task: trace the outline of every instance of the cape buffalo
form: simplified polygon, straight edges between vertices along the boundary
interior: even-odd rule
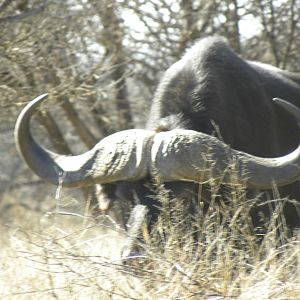
[[[42,95],[33,100],[24,108],[17,121],[15,131],[16,144],[21,155],[32,170],[40,177],[56,185],[61,181],[64,187],[80,187],[99,183],[111,189],[113,196],[120,198],[137,197],[148,204],[153,203],[151,197],[146,198],[150,191],[143,183],[154,177],[161,182],[167,182],[170,188],[177,192],[193,188],[194,183],[204,183],[212,178],[216,179],[221,178],[224,183],[231,180],[226,171],[233,160],[236,168],[236,179],[251,189],[259,190],[270,189],[276,184],[283,187],[282,194],[300,200],[298,181],[300,174],[300,131],[297,125],[300,119],[300,76],[265,64],[243,60],[233,52],[223,38],[211,37],[199,41],[177,62],[167,70],[158,87],[153,100],[150,116],[146,129],[134,129],[118,132],[103,139],[91,150],[79,156],[65,156],[51,152],[37,144],[30,133],[29,122],[31,117],[46,96]],[[291,226],[300,225],[299,216],[294,208],[289,207],[286,216]],[[285,99],[289,102],[278,99],[271,100],[276,97]],[[155,206],[150,205],[155,213]]]

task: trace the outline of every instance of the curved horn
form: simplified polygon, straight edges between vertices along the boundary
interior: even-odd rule
[[[148,163],[149,159],[144,159],[144,155],[148,152],[146,149],[151,143],[154,133],[153,131],[143,130],[127,130],[116,133],[103,139],[91,150],[81,155],[73,156],[60,155],[50,151],[38,145],[31,134],[29,124],[32,116],[39,106],[46,98],[48,94],[43,94],[31,101],[22,111],[17,120],[15,128],[15,140],[19,152],[30,168],[40,177],[54,184],[62,184],[63,186],[76,187],[91,185],[97,183],[107,183],[122,180],[137,180],[146,176],[148,169]]]
[[[277,158],[260,158],[231,148],[216,138],[202,133],[190,130],[173,130],[156,134],[152,131],[146,130],[127,130],[116,133],[103,139],[91,150],[81,155],[73,156],[58,155],[38,145],[31,135],[29,126],[30,118],[48,94],[44,94],[31,101],[23,110],[18,118],[15,129],[15,137],[17,146],[21,155],[33,171],[42,178],[54,184],[60,183],[64,186],[74,187],[125,180],[137,180],[146,177],[149,170],[152,175],[158,176],[163,181],[185,180],[190,181],[203,182],[217,178],[222,178],[224,182],[230,182],[228,167],[234,162],[237,180],[244,183],[249,187],[263,189],[272,188],[273,183],[280,185],[286,185],[298,179],[300,175],[300,146],[290,154]],[[292,104],[280,99],[274,99],[275,102],[283,107],[294,116],[298,123],[300,123],[300,110]],[[150,163],[150,150],[151,152],[151,166]]]
[[[251,188],[266,189],[270,189],[275,182],[278,186],[286,185],[295,181],[300,178],[300,145],[291,153],[285,156],[276,158],[264,158],[258,157],[239,151],[234,150],[217,139],[208,135],[190,130],[174,130],[172,131],[159,133],[154,137],[151,156],[152,156],[152,169],[162,181],[184,180],[198,182],[205,182],[211,179],[222,178],[224,182],[230,182],[231,179],[227,168],[234,163],[236,174],[236,179]],[[276,98],[274,101],[291,113],[300,125],[300,109],[286,101]]]

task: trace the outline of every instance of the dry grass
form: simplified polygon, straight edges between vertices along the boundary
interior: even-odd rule
[[[276,300],[291,299],[295,300],[300,299],[300,245],[295,236],[287,239],[284,229],[270,230],[262,237],[255,236],[248,218],[249,204],[241,200],[244,196],[242,189],[231,193],[232,205],[214,205],[214,198],[207,214],[203,215],[201,206],[194,216],[186,215],[185,204],[180,201],[167,198],[164,189],[159,189],[158,196],[161,200],[163,208],[161,216],[148,241],[137,246],[142,255],[122,260],[120,256],[125,239],[124,233],[116,228],[102,226],[89,219],[82,219],[76,216],[44,215],[23,210],[15,213],[15,221],[9,225],[1,225],[1,238],[0,299],[165,299],[272,299]]]

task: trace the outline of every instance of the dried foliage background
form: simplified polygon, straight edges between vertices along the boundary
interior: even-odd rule
[[[299,246],[296,239],[290,241],[282,248],[266,242],[262,247],[247,240],[238,252],[231,242],[241,239],[241,233],[232,232],[209,218],[212,225],[206,224],[204,237],[198,248],[191,251],[190,239],[187,235],[188,230],[180,231],[179,220],[168,223],[168,214],[161,222],[161,228],[170,228],[162,247],[158,247],[155,239],[147,246],[148,260],[140,262],[145,272],[140,276],[127,274],[119,265],[111,269],[111,261],[118,258],[116,241],[121,242],[124,236],[94,224],[89,218],[82,220],[77,217],[46,214],[58,210],[84,215],[87,199],[93,204],[97,201],[94,189],[60,191],[39,180],[21,161],[15,149],[13,138],[13,129],[17,115],[26,103],[41,93],[48,92],[50,99],[37,116],[32,128],[41,143],[61,153],[80,153],[91,147],[101,138],[120,129],[144,126],[154,90],[164,71],[174,62],[197,40],[208,35],[221,35],[226,36],[234,50],[245,58],[265,62],[296,72],[300,71],[299,0],[179,0],[100,0],[0,0],[0,131],[1,137],[0,182],[1,252],[0,290],[5,299],[75,298],[104,299],[118,298],[143,299],[177,299],[181,298],[216,299],[230,295],[242,299],[296,299],[300,293],[297,266],[299,262]],[[114,257],[107,257],[106,253],[112,253]],[[265,241],[273,241],[269,235]],[[175,240],[183,240],[179,246]]]

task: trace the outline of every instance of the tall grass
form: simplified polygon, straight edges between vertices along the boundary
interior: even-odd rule
[[[42,215],[28,211],[14,216],[19,224],[1,225],[1,238],[0,299],[169,299],[296,299],[300,299],[300,251],[299,238],[296,233],[292,236],[287,236],[284,224],[278,225],[281,206],[275,207],[273,219],[264,227],[268,228],[263,235],[255,233],[250,216],[250,209],[259,199],[246,200],[245,191],[242,187],[231,188],[228,193],[230,200],[225,203],[217,197],[217,192],[213,193],[206,214],[203,213],[203,203],[199,201],[193,214],[187,214],[187,203],[178,199],[171,199],[164,187],[157,187],[157,196],[162,205],[162,210],[158,221],[145,240],[136,241],[136,254],[125,259],[120,256],[127,237],[125,232],[117,226],[107,226],[107,222],[101,222],[88,218],[52,214]],[[212,184],[212,190],[217,191],[216,187]]]

